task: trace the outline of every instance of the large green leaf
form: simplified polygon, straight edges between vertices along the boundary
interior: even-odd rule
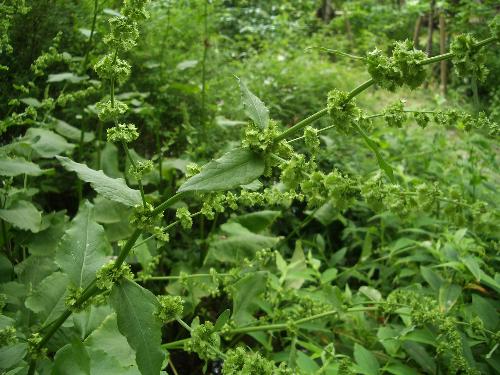
[[[362,346],[356,343],[355,342],[354,351],[354,358],[358,367],[359,372],[366,375],[378,375],[379,371],[379,364],[376,358],[373,353]]]
[[[140,373],[135,362],[135,353],[128,343],[125,337],[118,330],[116,318],[116,314],[112,313],[106,317],[103,321],[86,339],[84,343],[90,355],[91,361],[91,374],[120,375],[139,375]]]
[[[74,375],[90,375],[90,358],[84,345],[78,340],[74,340],[71,344],[67,344],[57,351],[55,357],[54,366],[52,371],[52,375],[65,375],[69,374]]]
[[[232,218],[231,221],[237,222],[253,232],[259,232],[264,230],[270,226],[281,214],[281,211],[262,210],[262,211],[253,212],[237,216]]]
[[[96,191],[108,199],[130,206],[134,206],[141,203],[140,191],[129,188],[123,179],[119,178],[112,178],[107,176],[101,171],[97,171],[90,168],[83,164],[77,163],[66,157],[57,156],[57,158],[61,163],[65,169],[78,173],[79,178],[86,182],[89,182]]]
[[[43,172],[38,165],[32,162],[26,160],[22,158],[8,158],[0,158],[0,175],[5,176],[15,176],[23,174],[34,176],[37,176],[43,173]]]
[[[29,128],[26,133],[25,137],[21,138],[21,143],[26,143],[40,156],[46,158],[51,158],[57,155],[73,150],[75,145],[68,143],[65,138],[49,130],[38,128]]]
[[[257,125],[262,129],[264,129],[268,126],[269,122],[269,111],[261,100],[252,93],[242,81],[238,77],[238,80],[240,87],[243,105],[246,113],[254,122]]]
[[[85,288],[94,278],[96,273],[107,261],[106,255],[111,253],[111,247],[108,241],[103,227],[95,221],[93,205],[86,200],[80,207],[79,211],[59,243],[56,253],[56,262],[60,267],[69,277],[76,287]]]
[[[35,206],[31,203],[27,201],[17,201],[11,206],[7,209],[0,209],[0,219],[2,219],[16,227],[23,230],[29,230],[34,233],[39,232],[42,219],[41,212],[37,210]]]
[[[81,130],[71,125],[64,121],[55,118],[54,130],[61,135],[67,138],[76,142],[79,142],[81,137]],[[90,132],[84,132],[83,137],[83,142],[87,143],[94,139],[94,134]]]
[[[190,178],[179,188],[178,192],[191,191],[218,191],[229,190],[251,182],[263,174],[265,166],[264,160],[260,155],[248,150],[237,148],[223,155],[220,159],[214,160],[203,166],[200,173]]]
[[[136,361],[139,369],[142,375],[158,375],[160,371],[164,357],[164,354],[161,348],[161,329],[162,325],[159,319],[154,316],[159,306],[157,299],[150,291],[127,279],[123,279],[121,282],[114,286],[110,295],[110,302],[117,314],[118,330],[126,337],[129,344],[136,351]]]
[[[65,306],[64,299],[66,295],[66,291],[69,280],[67,275],[57,272],[55,272],[48,276],[37,286],[35,290],[26,300],[25,305],[34,312],[37,313],[43,324],[49,323],[57,317],[65,310]]]

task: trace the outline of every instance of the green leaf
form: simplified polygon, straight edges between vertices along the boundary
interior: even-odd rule
[[[223,313],[219,315],[215,324],[214,329],[216,331],[218,331],[222,329],[229,319],[231,315],[231,311],[228,309],[226,309]]]
[[[140,373],[135,362],[135,353],[128,343],[126,338],[119,332],[117,325],[116,313],[112,313],[106,317],[99,327],[96,328],[86,339],[84,343],[91,358],[91,374],[120,375],[139,375]]]
[[[246,113],[254,122],[258,126],[262,129],[264,129],[268,126],[269,122],[269,111],[261,100],[253,94],[241,80],[237,77],[240,87],[241,94],[242,98],[242,102]]]
[[[263,157],[251,151],[238,148],[225,154],[219,159],[211,161],[203,167],[200,173],[190,178],[179,188],[178,192],[191,191],[218,191],[229,190],[251,182],[262,175],[264,173],[265,163]]]
[[[142,375],[158,375],[160,371],[164,357],[164,354],[161,348],[161,331],[162,323],[154,316],[159,307],[158,300],[150,291],[127,279],[123,279],[120,283],[114,286],[110,295],[110,302],[117,314],[118,329],[126,338],[131,347],[136,351],[136,361],[139,369]]]
[[[95,221],[93,205],[86,200],[80,207],[78,213],[73,220],[70,226],[66,231],[59,244],[56,251],[56,262],[67,275],[75,286],[85,288],[95,277],[96,272],[108,261],[106,255],[111,253],[111,247],[105,234],[104,228]]]
[[[461,259],[463,263],[472,274],[475,278],[478,283],[481,279],[481,270],[479,265],[475,257],[474,257],[470,255],[466,257]]]
[[[32,176],[37,176],[43,173],[43,172],[38,165],[32,162],[26,160],[22,158],[2,158],[0,161],[0,175],[5,176],[16,176],[24,174]]]
[[[396,363],[391,363],[384,367],[384,370],[389,373],[396,375],[418,375],[418,372],[414,369],[410,367],[399,362],[394,362]]]
[[[65,138],[49,130],[38,128],[29,128],[27,131],[25,136],[21,139],[21,143],[28,143],[31,148],[41,157],[46,158],[51,158],[57,155],[73,150],[75,145],[68,143]]]
[[[360,373],[367,375],[377,375],[379,371],[379,364],[376,358],[373,353],[357,343],[355,343],[354,348],[354,357]]]
[[[78,76],[73,73],[69,72],[62,72],[64,73],[50,74],[48,76],[47,83],[50,83],[67,81],[71,83],[77,83],[89,79],[89,76],[86,75],[82,76]]]
[[[71,344],[67,344],[57,351],[54,362],[54,366],[52,371],[52,375],[65,375],[69,374],[74,375],[90,375],[90,358],[84,345],[78,340],[74,340]]]
[[[430,374],[434,374],[436,370],[436,364],[434,360],[427,352],[423,346],[414,342],[406,341],[402,345],[405,350],[411,358],[417,362],[425,372]]]
[[[247,323],[253,319],[252,316],[253,312],[258,308],[257,301],[258,296],[266,290],[266,277],[264,273],[254,273],[246,276],[241,279],[234,284],[233,285],[234,290],[233,299],[233,314],[232,316],[236,324],[240,325]]]
[[[90,168],[83,164],[75,162],[68,158],[60,156],[56,156],[65,169],[78,173],[79,178],[86,182],[89,182],[95,190],[106,198],[130,206],[134,206],[141,203],[140,191],[129,188],[122,178],[112,178],[107,176],[101,171],[97,171]]]
[[[459,285],[455,284],[443,284],[439,291],[439,302],[440,310],[445,313],[449,311],[454,305],[460,296],[462,291],[462,289]]]
[[[69,139],[74,141],[79,142],[81,137],[81,130],[69,124],[64,121],[57,119],[55,121],[54,130],[61,135]],[[86,143],[92,141],[94,138],[94,134],[90,132],[84,132],[83,138],[83,142]]]
[[[262,231],[266,229],[281,215],[280,211],[264,210],[241,215],[231,218],[230,222],[236,222],[242,225],[248,229],[253,232],[258,232]]]
[[[67,286],[69,282],[68,276],[60,272],[54,272],[41,281],[32,294],[26,299],[25,304],[28,308],[37,314],[40,318],[42,323],[46,324],[52,321],[60,315],[65,309],[64,298],[65,300]]]
[[[7,209],[0,209],[0,218],[11,224],[16,227],[23,230],[29,230],[34,233],[39,232],[42,220],[41,212],[37,210],[35,206],[31,203],[27,201],[17,201],[11,206]]]
[[[369,138],[367,134],[357,125],[356,126],[357,130],[359,131],[368,147],[375,153],[379,166],[386,174],[391,182],[394,183],[396,182],[393,172],[393,168],[384,160],[379,150],[379,148],[375,141]]]

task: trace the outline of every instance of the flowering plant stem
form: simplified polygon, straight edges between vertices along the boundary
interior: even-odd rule
[[[328,114],[327,108],[323,108],[323,109],[315,113],[303,120],[299,122],[279,135],[275,140],[278,142],[297,132],[315,121],[323,117]],[[349,101],[376,83],[373,79],[369,79],[357,87],[350,91],[347,100]],[[444,54],[428,58],[421,61],[419,65],[427,65],[445,60],[449,60],[453,57],[453,53],[449,52]],[[494,42],[498,39],[494,35],[475,44],[475,48],[479,48]]]

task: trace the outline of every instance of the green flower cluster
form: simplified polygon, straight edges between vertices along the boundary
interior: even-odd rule
[[[98,75],[102,79],[115,80],[119,83],[122,83],[126,81],[130,75],[131,71],[131,66],[127,61],[120,59],[114,54],[110,53],[101,58],[94,66],[94,69]]]
[[[176,210],[176,218],[180,221],[182,228],[186,229],[190,229],[193,225],[193,221],[189,210],[187,207],[181,207]]]
[[[500,40],[500,15],[497,14],[490,22],[489,25],[490,31],[493,37]]]
[[[223,364],[222,373],[225,375],[274,375],[278,374],[273,362],[264,358],[258,353],[248,353],[243,347],[238,347],[235,349],[231,349],[226,352],[226,358]]]
[[[397,102],[385,108],[383,112],[384,118],[388,126],[392,127],[401,128],[407,119],[407,115],[404,111],[404,107],[405,101],[403,100],[398,100]]]
[[[98,112],[98,116],[101,121],[107,122],[111,122],[115,121],[126,113],[128,109],[128,105],[125,103],[118,100],[113,100],[115,101],[109,100],[104,99],[96,103],[96,108]]]
[[[413,117],[417,124],[419,126],[423,129],[427,127],[428,126],[431,119],[430,117],[427,113],[423,112],[414,112],[413,115]]]
[[[471,34],[459,34],[452,42],[450,46],[450,51],[453,55],[451,60],[459,77],[463,78],[470,77],[474,77],[481,81],[485,80],[489,71],[485,64],[485,54],[478,53],[480,49],[474,45],[478,42]]]
[[[213,360],[218,358],[220,351],[220,346],[221,342],[219,333],[216,331],[212,322],[208,321],[200,325],[197,320],[194,320],[191,326],[191,340],[185,344],[185,350],[189,352],[195,352],[202,360]]]
[[[130,264],[122,263],[120,267],[116,268],[114,262],[110,262],[99,269],[96,274],[96,285],[99,289],[104,290],[110,290],[116,282],[122,278],[132,279],[133,275],[130,269]]]
[[[104,37],[104,41],[112,50],[116,51],[120,50],[123,51],[127,51],[131,49],[136,46],[137,40],[139,36],[138,26],[136,21],[132,20],[125,16],[118,16],[109,19],[110,29],[110,33]],[[113,55],[110,60],[114,60]]]
[[[73,103],[87,98],[99,92],[101,88],[101,83],[96,81],[92,81],[92,85],[84,89],[74,91],[66,93],[64,92],[57,97],[56,102],[59,106],[64,107],[69,103]]]
[[[163,296],[158,296],[159,308],[156,315],[160,320],[165,323],[175,319],[182,316],[184,302],[180,296],[161,295]]]
[[[169,242],[169,236],[165,228],[164,228],[157,224],[160,223],[162,219],[162,213],[154,214],[154,207],[149,203],[147,203],[146,206],[138,205],[134,207],[134,211],[131,218],[131,224],[138,228],[149,232],[154,235],[157,240],[164,242]]]
[[[12,326],[8,326],[1,329],[0,330],[0,348],[2,347],[16,344],[18,341],[16,328]]]
[[[47,348],[43,348],[39,347],[39,343],[40,344],[42,340],[42,336],[37,332],[38,333],[34,333],[27,339],[28,345],[28,353],[29,357],[33,360],[38,360],[47,358]]]
[[[105,303],[104,295],[100,294],[87,299],[84,303],[78,304],[77,303],[80,299],[83,294],[84,290],[83,288],[70,285],[67,289],[67,294],[65,298],[65,306],[74,313],[82,311],[86,309],[92,305],[97,305]]]
[[[31,66],[31,69],[36,76],[41,76],[45,74],[45,70],[51,65],[57,63],[65,63],[70,64],[72,60],[72,56],[67,52],[59,53],[58,48],[61,41],[62,36],[62,32],[60,32],[54,37],[52,46],[49,47],[48,51],[38,56]]]
[[[349,92],[334,89],[328,93],[327,104],[327,110],[330,117],[333,121],[336,128],[344,134],[350,134],[353,130],[353,122],[357,120],[361,117],[362,113],[355,103],[355,99],[350,99]]]
[[[153,171],[154,167],[154,163],[150,160],[146,160],[142,161],[140,160],[135,162],[135,165],[131,165],[129,168],[129,174],[134,178],[137,180],[142,180],[143,176]]]
[[[129,143],[134,141],[140,136],[135,125],[129,123],[127,124],[118,124],[117,126],[107,129],[107,141],[115,143]]]
[[[305,144],[311,152],[316,152],[320,145],[320,141],[318,135],[318,130],[311,126],[307,126],[304,130],[304,138]]]
[[[373,80],[379,85],[393,92],[398,87],[405,85],[413,89],[421,85],[425,79],[425,71],[424,66],[420,64],[426,57],[424,52],[415,49],[411,41],[407,40],[394,43],[392,55],[389,57],[385,55],[381,51],[377,49],[367,54],[366,59],[367,68]]]

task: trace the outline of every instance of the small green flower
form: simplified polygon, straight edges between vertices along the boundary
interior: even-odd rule
[[[181,226],[185,229],[189,229],[193,226],[193,221],[190,213],[188,208],[186,207],[181,207],[176,210],[176,218],[178,218],[181,224]]]
[[[96,274],[97,282],[96,280],[96,285],[99,289],[104,290],[110,290],[117,281],[122,278],[132,279],[133,275],[130,269],[130,265],[123,262],[119,268],[115,268],[115,262],[110,262],[99,269]]]
[[[219,334],[216,330],[212,322],[208,321],[202,324],[192,324],[191,336],[191,340],[186,344],[185,349],[188,351],[197,353],[201,360],[213,360],[218,357],[221,343]]]
[[[114,127],[107,129],[107,141],[115,143],[129,143],[135,140],[140,136],[135,125],[130,123],[126,124],[122,123]],[[149,165],[144,165],[145,169],[149,167]]]
[[[479,49],[475,45],[478,41],[470,34],[459,34],[452,42],[450,46],[450,51],[453,55],[452,58],[452,62],[459,77],[464,78],[476,77],[480,81],[485,81],[489,71],[485,64],[485,54],[479,53]]]
[[[154,163],[150,160],[146,160],[144,161],[137,161],[136,160],[135,165],[131,165],[129,169],[129,174],[134,178],[137,180],[141,180],[144,176],[153,171],[154,167]],[[110,130],[109,128],[108,131]]]
[[[304,140],[306,145],[309,149],[311,152],[315,152],[319,147],[320,146],[320,142],[317,129],[316,129],[311,126],[307,126],[304,130]]]
[[[157,317],[164,323],[168,322],[182,316],[183,310],[183,306],[184,302],[180,296],[163,295],[157,297],[160,305],[157,313]]]
[[[125,114],[128,109],[128,105],[118,100],[114,100],[114,105],[111,100],[102,100],[96,104],[99,119],[105,122],[112,122],[116,120],[124,114]]]
[[[104,37],[103,41],[113,49],[116,50],[128,51],[136,45],[136,42],[139,37],[138,27],[136,22],[126,17],[122,16],[114,17],[109,19],[110,28],[111,28],[110,34]]]
[[[387,107],[383,112],[386,123],[391,127],[401,128],[408,117],[404,111],[404,106],[405,102],[404,100],[400,100],[395,103]]]
[[[122,83],[126,81],[130,75],[131,71],[131,65],[126,61],[118,58],[113,54],[108,54],[103,57],[95,64],[94,69],[98,75],[102,79],[115,79],[117,82]]]
[[[2,347],[16,344],[18,342],[16,328],[12,326],[8,326],[1,329],[0,330],[0,348]]]
[[[348,92],[335,89],[329,92],[327,100],[327,108],[329,116],[333,121],[336,128],[343,133],[350,134],[353,129],[353,123],[361,114],[361,110],[356,105],[354,99],[350,99]]]

